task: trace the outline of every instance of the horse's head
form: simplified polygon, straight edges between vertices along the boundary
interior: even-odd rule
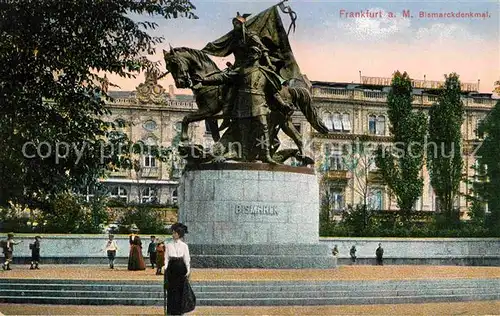
[[[202,77],[205,75],[219,70],[215,63],[204,53],[198,50],[183,47],[175,48],[170,47],[170,51],[163,50],[164,58],[167,70],[172,74],[177,88],[190,88],[192,84],[191,77],[195,75],[198,75]]]
[[[182,52],[178,52],[170,46],[170,52],[163,50],[164,57],[166,68],[172,75],[174,79],[177,88],[189,88],[192,83],[190,77],[190,63],[189,59],[185,56],[186,54]]]

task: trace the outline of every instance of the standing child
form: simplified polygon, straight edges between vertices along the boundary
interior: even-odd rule
[[[148,247],[148,254],[152,268],[153,270],[155,267],[157,256],[156,248],[157,244],[157,241],[155,236],[151,236],[151,241]]]
[[[34,243],[33,243],[29,245],[31,252],[31,264],[30,268],[31,270],[35,269],[39,269],[40,253],[40,241],[41,237],[40,236],[36,236],[35,239]]]
[[[336,269],[337,269],[338,265],[338,256],[339,252],[338,247],[336,244],[332,250],[333,260],[333,268]]]
[[[355,264],[356,262],[356,253],[357,249],[356,248],[354,244],[350,250],[351,262],[351,264]]]
[[[110,269],[114,269],[114,261],[116,257],[116,253],[118,249],[117,244],[115,239],[114,241],[114,235],[110,234],[105,248],[109,262]]]
[[[13,257],[14,245],[16,245],[20,243],[21,242],[17,242],[13,241],[14,235],[13,233],[8,233],[8,237],[6,241],[3,242],[3,250],[5,258],[5,262],[2,265],[3,270],[13,270],[10,268],[10,264],[12,261]]]
[[[165,246],[164,241],[160,240],[157,245],[156,248],[157,253],[156,266],[157,268],[156,275],[161,275],[162,273],[161,271],[164,264],[165,256]]]

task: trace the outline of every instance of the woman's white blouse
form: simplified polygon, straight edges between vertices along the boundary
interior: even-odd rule
[[[190,256],[189,249],[187,244],[180,240],[176,240],[178,241],[173,241],[167,244],[166,243],[165,252],[165,270],[166,270],[168,266],[168,262],[170,257],[182,257],[187,269],[187,274],[191,273],[190,272]]]
[[[116,240],[108,240],[107,244],[106,242],[106,246],[105,250],[108,251],[114,251],[118,250],[118,246],[117,245]]]

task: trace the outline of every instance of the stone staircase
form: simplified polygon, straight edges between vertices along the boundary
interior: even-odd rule
[[[202,281],[192,282],[193,291],[197,294],[197,306],[275,306],[298,305],[337,305],[382,304],[495,300],[500,300],[500,279],[444,279],[440,280],[336,281]],[[163,295],[162,284],[151,281],[108,281],[21,279],[2,279],[0,283],[0,303],[78,305],[163,305]]]

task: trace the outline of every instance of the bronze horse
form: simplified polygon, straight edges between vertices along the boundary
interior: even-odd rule
[[[181,141],[188,141],[188,127],[190,123],[199,121],[206,120],[212,133],[213,140],[217,142],[221,139],[217,120],[223,116],[217,115],[222,111],[224,102],[226,102],[226,93],[227,89],[224,85],[220,86],[209,86],[193,87],[191,79],[195,77],[203,77],[221,71],[213,61],[203,51],[185,47],[172,48],[171,46],[170,51],[163,50],[167,70],[172,74],[177,88],[191,88],[193,92],[198,109],[196,112],[187,114],[182,121],[181,136]],[[290,87],[284,86],[280,93],[283,99],[291,102],[295,108],[299,108],[314,128],[321,133],[327,133],[328,129],[319,118],[315,110],[312,106],[312,99],[308,89],[300,87]],[[270,139],[275,140],[272,150],[274,154],[279,146],[279,142],[277,136],[280,129],[295,142],[298,148],[299,154],[303,155],[303,145],[300,134],[295,128],[292,123],[291,114],[285,116],[284,114],[278,111],[272,111],[270,118]]]

